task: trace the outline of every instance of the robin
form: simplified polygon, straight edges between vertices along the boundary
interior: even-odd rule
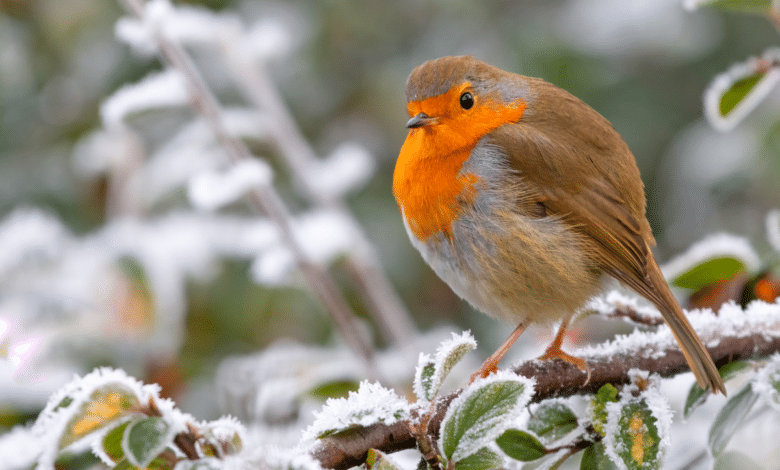
[[[529,324],[561,322],[559,331],[541,359],[560,358],[590,372],[586,362],[561,350],[562,339],[573,313],[602,289],[603,274],[610,275],[641,294],[657,306],[674,335],[700,386],[726,394],[724,385],[711,358],[668,287],[650,249],[655,243],[645,212],[644,188],[633,154],[610,123],[581,100],[544,80],[506,72],[467,55],[429,60],[413,70],[406,83],[409,132],[398,157],[393,180],[393,190],[411,240],[428,264],[457,294],[488,315],[518,325],[507,340],[472,377],[485,376],[495,371],[500,360]]]

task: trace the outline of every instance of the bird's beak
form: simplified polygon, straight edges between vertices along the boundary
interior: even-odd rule
[[[422,112],[416,115],[409,120],[406,124],[406,128],[417,128],[426,126],[434,124],[438,122],[438,117],[431,117],[426,114]]]

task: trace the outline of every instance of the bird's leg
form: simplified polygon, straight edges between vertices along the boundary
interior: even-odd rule
[[[558,358],[575,366],[587,374],[585,384],[589,383],[591,376],[591,371],[589,366],[585,360],[571,355],[565,352],[561,348],[563,338],[569,324],[570,317],[566,317],[562,322],[554,340],[544,353],[537,359],[541,361]]]
[[[498,364],[504,356],[524,331],[527,327],[521,322],[507,339],[483,364],[471,377],[468,384],[473,383],[478,378],[484,378],[492,373],[497,371]]]

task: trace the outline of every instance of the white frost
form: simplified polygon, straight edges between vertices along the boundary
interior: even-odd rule
[[[746,238],[724,233],[709,236],[694,244],[684,253],[673,259],[662,267],[662,272],[667,279],[674,279],[696,266],[708,260],[720,257],[733,257],[743,262],[750,273],[759,269],[761,263],[758,255]]]
[[[165,71],[150,74],[137,83],[125,85],[104,101],[101,106],[100,113],[105,127],[111,128],[117,126],[121,126],[125,117],[131,114],[152,109],[186,105],[189,98],[189,93],[186,87],[184,79],[178,71],[171,69]]]
[[[377,423],[392,424],[399,420],[408,418],[410,407],[409,403],[398,396],[395,392],[384,387],[377,383],[362,381],[357,392],[350,392],[348,398],[329,398],[320,412],[315,412],[315,422],[304,431],[303,441],[313,440],[324,433],[341,431],[358,426],[367,426]]]
[[[188,196],[191,203],[197,208],[204,211],[212,211],[235,202],[251,189],[270,185],[272,178],[272,170],[268,164],[261,160],[253,159],[242,161],[229,167],[225,172],[206,171],[192,178],[188,187]]]
[[[752,387],[754,392],[762,396],[765,402],[772,406],[775,410],[780,411],[780,391],[777,390],[780,385],[780,353],[775,353],[769,359],[768,363],[761,368],[756,374],[753,379]]]
[[[658,319],[662,317],[659,311],[642,299],[636,296],[630,296],[618,291],[613,290],[593,298],[586,304],[586,309],[593,310],[601,315],[610,316],[614,314],[616,309],[627,307],[636,311],[639,316],[651,319]]]
[[[0,436],[0,469],[28,469],[33,467],[42,451],[43,447],[43,443],[41,437],[28,426],[16,426]]]

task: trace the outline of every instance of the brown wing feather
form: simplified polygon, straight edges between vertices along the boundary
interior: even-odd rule
[[[524,189],[536,194],[546,213],[564,219],[594,242],[589,249],[603,270],[635,290],[658,307],[681,346],[684,354],[700,385],[726,393],[722,381],[709,355],[668,288],[650,250],[655,241],[645,215],[645,202],[643,185],[633,156],[625,143],[608,121],[580,100],[561,89],[538,79],[523,78],[531,82],[537,96],[520,122],[503,126],[491,133],[492,143],[507,151],[512,166],[522,178]]]

